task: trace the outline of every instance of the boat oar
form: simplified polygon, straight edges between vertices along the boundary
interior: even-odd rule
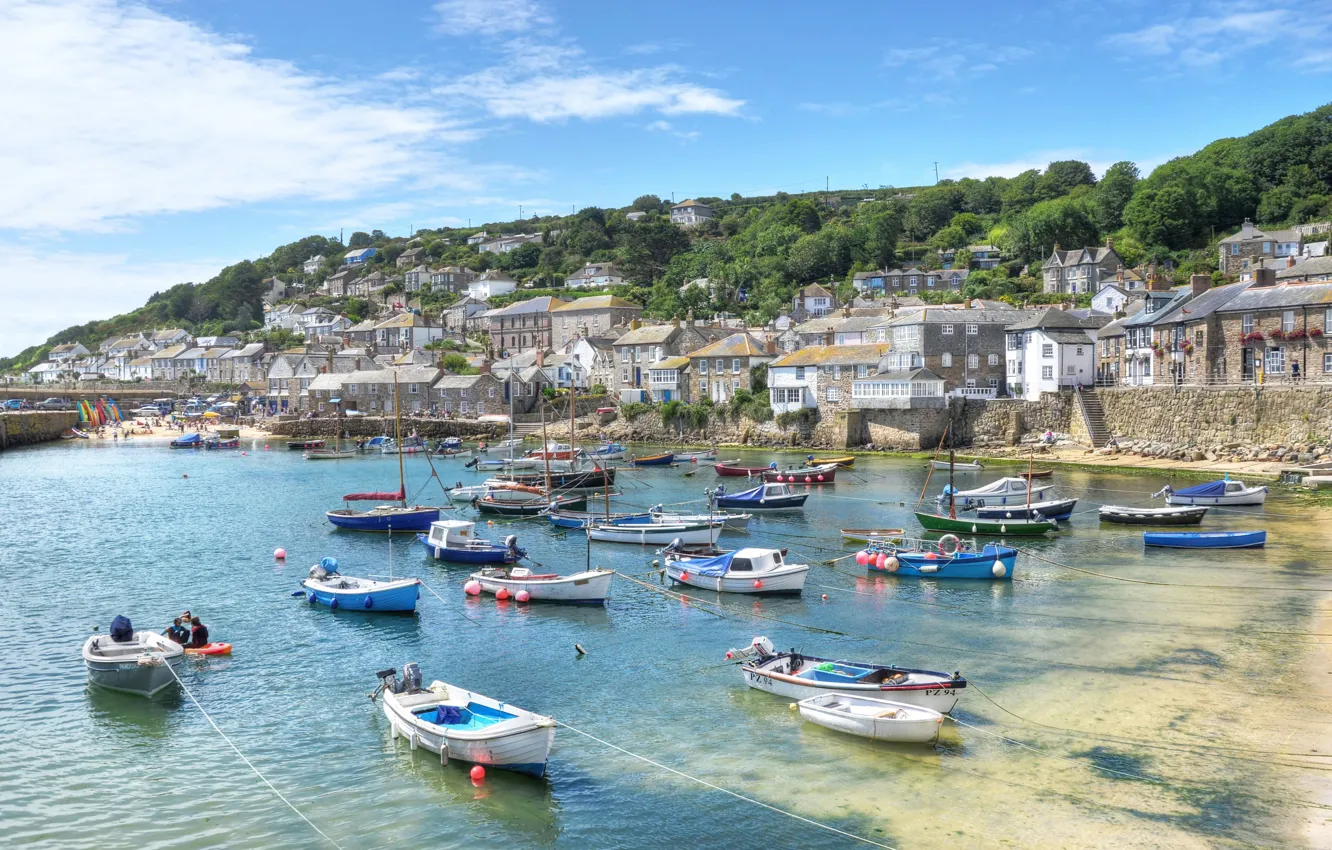
[[[819,562],[824,565],[831,566],[843,560],[855,557],[855,555],[860,553],[856,552],[842,557]]]

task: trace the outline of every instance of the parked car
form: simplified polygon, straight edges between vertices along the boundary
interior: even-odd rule
[[[35,409],[49,411],[64,411],[73,409],[73,404],[63,399],[52,397],[39,402],[35,405]]]
[[[9,410],[23,410],[32,409],[32,404],[28,400],[15,398],[4,401],[3,408]]]
[[[156,406],[150,405],[145,405],[131,412],[134,417],[157,417],[161,416],[161,412]]]

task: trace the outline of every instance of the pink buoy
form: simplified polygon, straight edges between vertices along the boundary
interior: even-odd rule
[[[689,578],[689,574],[687,571],[683,571],[681,575],[681,579],[687,581]]]
[[[526,590],[519,590],[515,597],[518,603],[527,603],[530,599],[530,593]]]
[[[246,456],[247,454],[247,452],[243,451],[241,452],[241,456]]]
[[[479,581],[471,580],[464,585],[464,591],[467,595],[476,596],[481,593],[481,587]]]
[[[761,579],[756,579],[753,583],[754,589],[762,589],[763,584]]]
[[[816,479],[820,482],[824,482],[825,478],[823,474],[819,474]]]
[[[858,551],[855,556],[855,560],[858,565],[864,566],[868,563],[869,553],[865,551]]]
[[[274,552],[274,558],[278,560],[284,560],[286,557],[286,552],[284,548],[277,548]]]
[[[804,479],[805,483],[811,483],[812,480],[810,476],[806,475]]]
[[[875,566],[879,569],[884,569],[887,561],[887,555],[883,553],[879,553],[875,561]]]
[[[731,651],[727,651],[725,655],[725,659],[728,660],[732,660],[733,658],[733,654]]]
[[[503,601],[509,599],[510,595],[507,588],[502,587],[497,590],[495,595],[497,600]]]
[[[692,456],[694,457],[691,457],[690,462],[696,464],[698,460],[696,456]]]
[[[480,765],[474,765],[471,769],[469,774],[472,781],[478,783],[483,782],[485,778],[485,769]]]
[[[269,445],[265,444],[264,449],[265,451],[269,451],[270,449]]]

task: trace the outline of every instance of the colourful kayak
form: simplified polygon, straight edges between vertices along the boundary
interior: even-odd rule
[[[201,647],[193,648],[188,647],[184,650],[186,654],[197,655],[230,655],[232,651],[232,644],[223,642],[211,642]]]

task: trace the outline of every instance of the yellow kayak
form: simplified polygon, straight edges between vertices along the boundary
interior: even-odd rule
[[[852,468],[856,460],[855,456],[840,456],[842,457],[816,458],[810,463],[816,465],[836,464],[840,468]]]

